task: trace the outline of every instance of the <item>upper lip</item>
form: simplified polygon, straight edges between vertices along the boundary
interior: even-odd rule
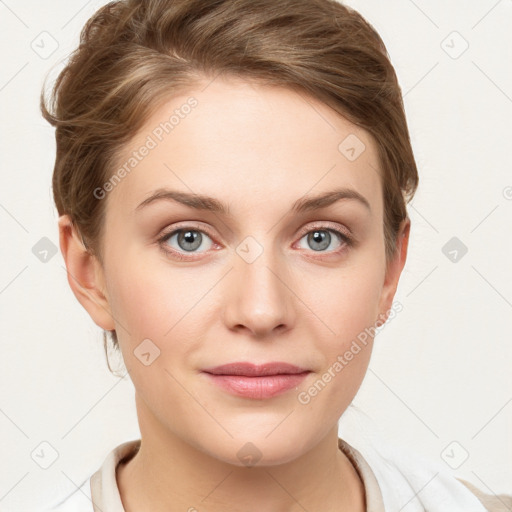
[[[284,362],[270,362],[258,365],[247,362],[235,362],[205,369],[202,371],[215,375],[227,375],[250,376],[263,376],[289,374],[298,374],[310,371],[309,370]]]

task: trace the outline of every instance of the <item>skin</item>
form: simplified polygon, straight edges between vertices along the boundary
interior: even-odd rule
[[[370,135],[315,99],[291,90],[222,78],[172,98],[158,110],[119,155],[123,163],[154,129],[193,95],[199,103],[108,195],[102,246],[103,264],[85,250],[67,215],[59,219],[60,241],[72,291],[99,327],[116,330],[126,367],[134,384],[142,445],[136,457],[118,467],[117,479],[126,512],[195,510],[226,511],[365,510],[364,487],[349,459],[337,447],[338,421],[355,396],[367,371],[373,339],[306,405],[298,402],[298,393],[311,387],[365,329],[388,316],[407,254],[410,220],[402,222],[395,257],[386,264],[383,228],[383,203],[376,144]],[[203,368],[237,361],[285,361],[312,371],[297,388],[268,399],[258,400],[234,396],[214,385],[200,372]],[[229,215],[197,210],[173,201],[160,200],[136,211],[136,207],[156,190],[162,187],[212,196],[229,206]],[[354,199],[343,199],[327,207],[299,214],[289,212],[296,200],[342,187],[354,189],[368,200],[371,210]],[[159,244],[158,237],[191,223],[203,236],[203,242],[190,253],[176,235]],[[330,231],[331,243],[321,250],[306,234],[318,230],[349,229],[356,242],[350,246]],[[355,134],[367,147],[355,161],[349,161],[337,148],[349,134]],[[133,353],[144,339],[151,339],[161,354],[147,367]],[[249,235],[264,249],[256,260],[249,263],[236,252]],[[247,467],[236,454],[248,442],[255,444],[262,456],[255,466]],[[171,254],[173,249],[188,259],[180,260]]]

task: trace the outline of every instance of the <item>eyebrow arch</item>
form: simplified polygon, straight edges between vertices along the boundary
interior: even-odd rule
[[[340,200],[345,199],[353,199],[362,204],[371,212],[371,207],[369,202],[365,197],[355,190],[347,188],[341,188],[311,197],[307,197],[297,200],[292,207],[292,211],[299,213],[315,210],[327,207]]]
[[[209,211],[226,215],[229,215],[229,207],[212,197],[205,195],[184,192],[161,188],[162,189],[158,189],[136,207],[136,211],[140,210],[150,204],[160,200],[175,201],[185,205],[194,209]],[[371,212],[371,207],[368,201],[365,197],[355,190],[347,188],[341,188],[311,197],[305,197],[298,200],[293,204],[291,211],[297,213],[301,213],[315,210],[327,207],[342,199],[353,199],[362,204]]]

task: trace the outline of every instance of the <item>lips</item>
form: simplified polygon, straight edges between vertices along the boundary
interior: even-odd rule
[[[310,371],[288,363],[276,362],[255,365],[251,363],[237,362],[206,369],[202,371],[209,380],[230,394],[245,398],[263,400],[281,394],[298,386]]]
[[[275,375],[293,375],[308,372],[308,370],[285,362],[271,362],[258,365],[246,362],[236,362],[215,367],[203,370],[205,372],[214,375],[230,375],[252,377]]]

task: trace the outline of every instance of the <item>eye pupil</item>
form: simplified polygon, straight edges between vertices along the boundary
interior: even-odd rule
[[[331,236],[329,232],[325,230],[316,230],[311,232],[308,236],[308,243],[312,242],[314,244],[320,244],[320,247],[316,247],[312,246],[312,250],[319,251],[329,247],[331,239]]]

